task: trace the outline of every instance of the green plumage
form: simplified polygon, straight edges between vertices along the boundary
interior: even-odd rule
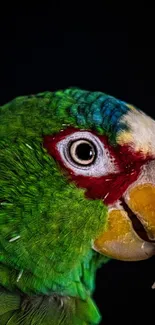
[[[78,123],[76,116],[70,112],[76,109],[77,101],[70,93],[76,90],[68,90],[54,93],[48,92],[32,96],[20,97],[1,107],[0,112],[1,127],[0,132],[0,270],[0,325],[19,325],[59,325],[75,325],[98,324],[100,319],[100,315],[91,298],[95,286],[94,281],[97,268],[108,259],[91,250],[91,241],[99,235],[106,225],[106,208],[100,200],[87,200],[82,189],[77,188],[73,183],[69,183],[58,165],[42,146],[42,136],[57,133],[69,125],[81,128],[83,123]],[[101,93],[87,94],[88,105]],[[87,124],[87,129],[92,129],[92,124]],[[98,131],[103,132],[101,128],[97,126]],[[75,92],[80,94],[80,89]]]

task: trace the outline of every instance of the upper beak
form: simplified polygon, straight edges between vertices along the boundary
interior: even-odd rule
[[[97,251],[109,257],[121,260],[128,261],[133,261],[144,260],[149,258],[155,254],[155,243],[151,242],[151,240],[155,240],[155,160],[144,165],[138,180],[131,185],[124,194],[122,198],[139,220],[143,226],[146,232],[149,241],[145,241],[144,239],[140,238],[134,229],[128,213],[121,204],[121,201],[117,202],[113,206],[109,207],[107,221],[107,229],[101,233],[99,237],[95,240],[93,244],[93,248]]]

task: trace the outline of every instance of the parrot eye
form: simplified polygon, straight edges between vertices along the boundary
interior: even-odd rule
[[[68,135],[57,143],[57,149],[63,162],[66,167],[70,169],[70,171],[76,175],[90,176],[95,176],[97,177],[111,173],[117,173],[118,169],[115,162],[115,158],[111,155],[109,151],[100,140],[97,136],[88,131],[78,131]]]
[[[72,160],[76,163],[80,165],[84,165],[87,166],[93,163],[96,157],[96,149],[94,145],[89,141],[82,139],[72,142],[69,148],[69,153]]]

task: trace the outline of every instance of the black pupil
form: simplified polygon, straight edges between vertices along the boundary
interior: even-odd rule
[[[93,150],[91,146],[92,145],[90,145],[86,143],[82,143],[78,145],[76,149],[76,153],[75,151],[77,157],[79,158],[77,159],[84,160],[90,160],[93,156],[94,155]]]

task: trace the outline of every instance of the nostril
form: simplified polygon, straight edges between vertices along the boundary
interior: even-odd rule
[[[130,174],[135,173],[136,168],[133,162],[131,162],[125,165],[125,170],[126,174]]]

